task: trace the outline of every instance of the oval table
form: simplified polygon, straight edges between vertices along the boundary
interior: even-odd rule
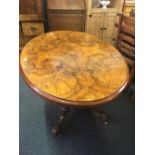
[[[66,115],[69,109],[73,107],[76,108],[94,108],[105,103],[107,103],[116,98],[123,90],[127,85],[129,78],[128,66],[122,55],[118,51],[117,49],[110,44],[102,41],[93,36],[86,33],[71,31],[56,31],[43,34],[36,37],[26,44],[22,51],[20,55],[20,68],[23,76],[30,88],[38,94],[52,103],[56,103],[61,105],[62,114],[61,115],[57,126],[53,128],[52,132],[56,135],[60,134],[63,122]],[[100,116],[104,121],[107,125],[107,115],[103,112],[94,112],[96,116]]]

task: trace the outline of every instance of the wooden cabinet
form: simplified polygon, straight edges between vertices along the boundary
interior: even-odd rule
[[[87,21],[88,22],[87,25],[87,33],[93,34],[94,35],[101,39],[103,39],[107,41],[111,41],[114,40],[116,34],[116,30],[115,25],[117,18],[117,13],[102,13],[102,14],[100,13],[96,14],[94,13],[93,15],[93,13],[89,15]]]
[[[87,11],[86,22],[86,32],[94,35],[102,40],[104,40],[112,43],[115,41],[117,34],[117,28],[115,27],[115,23],[117,23],[119,13],[121,12],[121,0],[110,1],[112,3],[110,7],[106,9],[101,8],[101,7],[99,4],[95,3],[95,6],[92,0],[88,0],[87,3]],[[96,7],[97,6],[99,7]]]
[[[20,50],[22,49],[29,40],[38,35],[42,33],[44,33],[44,23],[45,19],[43,17],[43,0],[20,0],[19,3],[19,25],[20,29],[19,38],[19,45]]]
[[[115,40],[117,32],[117,30],[115,26],[116,21],[117,23],[117,17],[118,19],[117,13],[104,13],[100,14],[102,13],[97,14],[93,13],[89,15],[87,19],[87,25],[86,32],[94,35],[101,39],[103,39],[110,42]]]
[[[85,29],[85,5],[84,0],[79,0],[75,1],[71,0],[59,0],[59,2],[56,0],[47,0],[47,9],[48,27],[48,31],[63,30],[81,31],[84,31]]]

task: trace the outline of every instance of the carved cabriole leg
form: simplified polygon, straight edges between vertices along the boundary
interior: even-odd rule
[[[94,115],[103,121],[106,126],[108,123],[108,118],[106,113],[102,111],[93,111]]]
[[[70,109],[62,107],[61,110],[61,114],[59,118],[58,123],[52,130],[52,133],[56,136],[60,135],[62,131],[62,127],[64,122],[64,120],[69,110]]]

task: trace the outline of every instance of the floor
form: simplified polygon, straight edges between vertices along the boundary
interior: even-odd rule
[[[112,102],[103,106],[97,109],[104,109],[105,112],[109,114],[109,124],[106,126],[99,120],[94,117],[90,111],[86,110],[72,110],[67,117],[62,136],[57,138],[53,136],[51,132],[51,128],[56,124],[60,111],[60,107],[54,104],[47,103],[29,89],[21,77],[19,78],[20,85],[20,155],[135,155],[135,147],[134,126],[135,128],[134,119],[134,104],[130,101],[127,93],[124,93]]]

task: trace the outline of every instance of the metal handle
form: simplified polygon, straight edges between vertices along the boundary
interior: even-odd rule
[[[36,32],[37,28],[36,30],[36,27],[31,27],[31,31],[34,32]]]

